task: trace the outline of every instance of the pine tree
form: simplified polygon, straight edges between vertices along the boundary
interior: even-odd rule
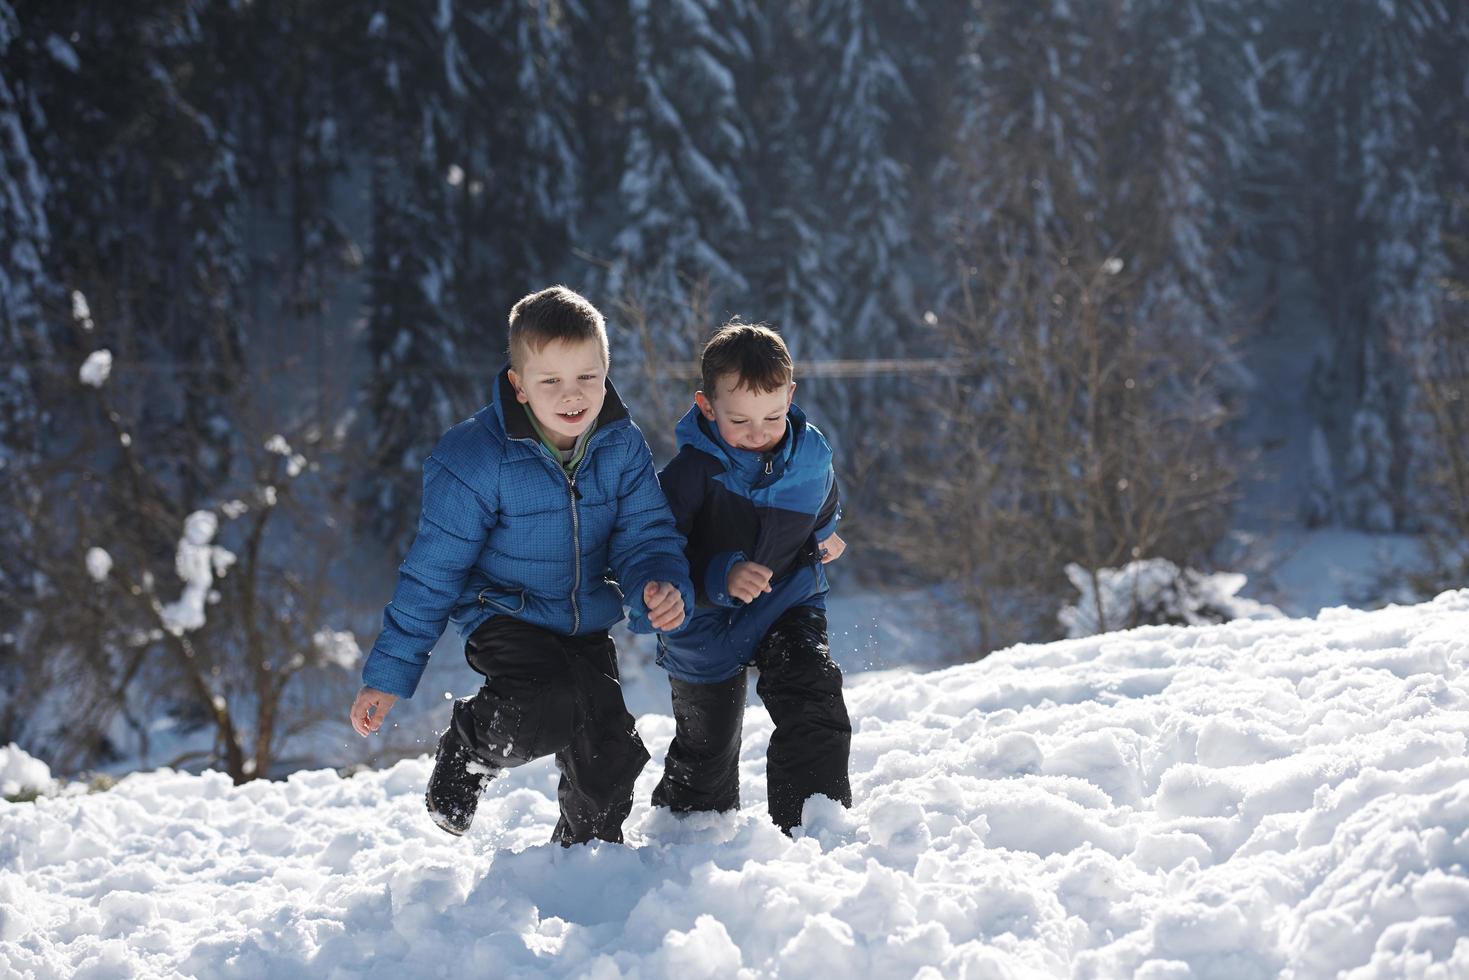
[[[350,0],[279,0],[274,3],[210,8],[221,24],[209,78],[214,112],[239,146],[238,166],[248,216],[242,240],[250,261],[247,291],[252,341],[287,352],[308,366],[298,375],[310,382],[317,434],[328,430],[344,399],[351,362],[348,327],[353,318],[342,311],[343,302],[352,302],[362,259],[354,192],[360,192],[352,165],[360,148],[353,143],[358,123],[367,113],[367,15]]]
[[[506,313],[520,296],[567,276],[572,243],[577,241],[583,201],[582,170],[587,151],[575,117],[583,77],[579,60],[571,45],[573,24],[585,15],[577,4],[557,6],[520,0],[460,14],[460,32],[467,55],[463,79],[470,95],[462,101],[455,178],[451,183],[458,237],[456,249],[462,318],[484,363],[497,366],[504,352]]]
[[[904,322],[913,320],[907,181],[903,166],[894,155],[913,107],[898,64],[897,38],[881,38],[871,10],[861,3],[766,4],[764,30],[754,34],[760,47],[738,78],[741,101],[751,120],[753,177],[746,192],[752,215],[751,243],[741,261],[750,281],[748,316],[769,320],[783,330],[801,362],[860,357],[876,348],[896,354]],[[845,420],[855,431],[863,422],[857,409],[873,380],[804,381],[801,401],[824,418]]]
[[[692,322],[691,312],[707,289],[715,312],[729,311],[746,297],[750,284],[740,264],[752,229],[747,195],[751,175],[746,159],[753,138],[736,86],[737,74],[752,55],[749,36],[756,13],[743,3],[716,3],[711,0],[632,0],[630,31],[634,87],[627,110],[627,139],[618,190],[623,218],[610,246],[614,258],[601,290],[619,309],[631,309],[645,328],[641,336],[613,335],[614,349],[623,364],[646,364],[646,350],[661,358],[690,356],[711,324]]]
[[[1263,136],[1253,105],[1256,55],[1243,27],[1247,13],[1207,3],[1133,2],[1119,12],[1060,3],[984,8],[978,16],[964,99],[973,106],[959,121],[961,146],[971,153],[966,216],[979,236],[1031,255],[1048,237],[1089,237],[1133,271],[1143,271],[1153,292],[1172,305],[1177,328],[1219,354],[1213,338],[1231,332],[1229,298],[1221,293],[1218,277],[1234,260],[1230,249],[1242,219],[1236,204],[1240,174]]]
[[[908,134],[904,121],[913,118],[917,110],[898,60],[904,53],[893,38],[884,38],[868,4],[826,0],[813,5],[814,78],[819,86],[812,99],[819,125],[812,160],[829,214],[840,218],[830,262],[845,275],[836,320],[824,333],[837,356],[851,356],[893,342],[895,324],[914,319],[913,287],[905,262],[911,243],[908,190],[903,167],[894,152]]]
[[[1404,418],[1408,380],[1388,338],[1396,327],[1409,337],[1428,329],[1435,287],[1445,268],[1442,239],[1446,197],[1464,185],[1464,175],[1445,171],[1445,159],[1464,105],[1465,14],[1459,6],[1432,0],[1395,0],[1391,3],[1338,5],[1305,0],[1280,12],[1298,53],[1285,60],[1292,73],[1294,139],[1302,165],[1294,175],[1293,196],[1304,201],[1303,231],[1315,278],[1326,304],[1334,349],[1318,366],[1319,420],[1333,459],[1336,482],[1329,515],[1350,525],[1376,530],[1393,530],[1413,523],[1406,502],[1413,449]]]
[[[436,438],[467,411],[463,324],[459,316],[453,212],[457,102],[466,97],[465,66],[451,3],[432,11],[408,0],[383,5],[372,17],[374,100],[379,112],[372,121],[371,200],[372,216],[367,337],[371,366],[365,399],[369,422],[364,442],[378,477],[364,490],[363,515],[384,541],[401,549],[412,530],[417,512],[420,465]]]
[[[30,365],[48,353],[50,328],[44,309],[56,289],[43,264],[52,238],[45,208],[48,188],[31,148],[27,133],[45,126],[33,98],[0,74],[0,160],[4,161],[0,187],[0,360],[11,366],[0,378],[0,472],[14,474],[34,459],[38,420],[38,401]],[[9,2],[0,0],[0,55],[7,55],[11,47],[29,43],[21,34],[21,24]],[[70,48],[63,39],[49,39],[63,59]]]
[[[49,188],[32,151],[29,134],[45,126],[31,93],[6,74],[0,74],[0,275],[0,362],[8,366],[0,374],[0,485],[6,489],[0,500],[0,691],[0,740],[11,741],[20,736],[28,706],[12,695],[26,689],[26,651],[34,647],[38,624],[34,606],[40,590],[30,560],[36,548],[35,528],[26,516],[36,508],[39,490],[33,469],[41,458],[43,420],[35,364],[49,358],[52,327],[46,310],[58,291],[44,264],[52,237],[45,209]],[[12,64],[12,49],[34,43],[34,36],[27,38],[9,0],[0,0],[0,58]],[[62,38],[51,38],[57,58],[65,59],[71,49]]]
[[[746,194],[751,215],[751,238],[739,261],[749,280],[747,319],[769,321],[785,334],[799,362],[837,357],[846,279],[836,261],[840,250],[833,234],[841,205],[834,189],[838,183],[815,155],[822,113],[834,110],[817,98],[831,96],[809,80],[825,78],[832,65],[819,61],[811,4],[766,4],[762,14],[766,28],[756,34],[757,47],[737,78],[742,107],[749,113],[753,138],[747,158],[751,164]],[[807,409],[813,408],[812,387],[803,384],[800,398]]]
[[[372,18],[378,112],[372,170],[373,228],[370,268],[369,348],[372,354],[368,437],[383,477],[374,481],[366,511],[384,539],[403,545],[416,512],[419,466],[440,433],[489,396],[488,387],[505,354],[505,317],[516,298],[565,273],[580,211],[582,146],[573,119],[580,76],[568,46],[572,25],[583,15],[579,6],[524,2],[484,5],[444,2],[431,11],[409,2],[386,3]]]

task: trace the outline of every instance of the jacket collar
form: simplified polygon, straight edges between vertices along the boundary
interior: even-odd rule
[[[696,403],[675,426],[678,448],[686,446],[702,451],[725,463],[727,469],[752,483],[758,482],[763,475],[767,463],[773,463],[772,473],[783,472],[794,457],[806,426],[806,417],[800,408],[793,403],[787,412],[787,434],[774,451],[764,453],[732,447],[720,436],[716,425],[705,418]]]
[[[514,387],[509,381],[508,376],[510,366],[507,362],[498,373],[492,394],[491,409],[503,427],[507,437],[511,439],[528,439],[539,444],[540,440],[530,419],[527,407],[518,401]],[[603,404],[596,421],[596,430],[593,434],[593,440],[605,428],[611,424],[629,418],[629,414],[608,376],[605,383],[606,393]]]

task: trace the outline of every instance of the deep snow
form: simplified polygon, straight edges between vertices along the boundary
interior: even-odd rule
[[[759,707],[747,714],[741,814],[674,819],[646,804],[673,726],[668,716],[646,713],[638,724],[655,757],[639,782],[627,845],[562,848],[545,843],[555,820],[554,769],[544,761],[497,781],[466,839],[444,836],[422,811],[427,756],[345,779],[325,770],[235,788],[220,774],[137,773],[107,792],[0,805],[0,973],[25,976],[460,976],[1036,976],[1180,978],[1469,976],[1469,590],[1420,606],[1191,628],[1157,627],[1003,651],[980,663],[921,674],[887,670],[849,678],[856,805],[850,813],[821,798],[808,805],[806,835],[787,841],[763,817],[763,751],[771,723]]]

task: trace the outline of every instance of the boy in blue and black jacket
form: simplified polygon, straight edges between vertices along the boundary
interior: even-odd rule
[[[561,286],[523,297],[509,315],[509,363],[497,376],[490,404],[445,434],[426,462],[419,528],[363,673],[364,686],[350,709],[352,725],[363,736],[377,730],[398,697],[411,697],[448,620],[466,637],[466,659],[486,680],[478,693],[455,703],[451,725],[442,735],[425,797],[429,813],[439,827],[458,835],[469,829],[484,784],[501,771],[552,754],[560,771],[560,818],[552,837],[564,845],[594,839],[621,841],[635,779],[649,758],[624,703],[609,627],[621,619],[626,604],[634,632],[677,630],[693,597],[681,537],[657,483],[648,446],[608,380],[608,344],[603,317],[589,301]]]
[[[757,691],[776,725],[767,751],[767,792],[770,817],[787,833],[801,822],[804,801],[817,793],[851,806],[848,760],[851,729],[843,698],[841,672],[829,655],[825,607],[828,585],[823,565],[839,557],[846,546],[835,531],[840,512],[829,444],[792,401],[795,386],[791,357],[781,337],[767,327],[735,321],[722,328],[705,346],[701,360],[702,389],[677,428],[679,452],[659,476],[679,531],[684,534],[697,605],[684,630],[659,637],[659,663],[669,672],[676,732],[652,803],[680,812],[728,810],[739,806],[738,770],[747,665],[758,669]]]

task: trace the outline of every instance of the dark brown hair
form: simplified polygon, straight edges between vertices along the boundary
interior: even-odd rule
[[[557,285],[525,296],[516,303],[510,312],[508,352],[512,365],[519,369],[526,352],[538,352],[551,342],[578,343],[588,340],[598,340],[605,364],[609,360],[608,340],[603,316],[589,300],[565,286]]]
[[[738,380],[737,386],[759,393],[775,391],[789,384],[793,378],[793,362],[787,346],[779,334],[765,324],[749,324],[735,318],[722,327],[706,344],[701,355],[701,380],[705,396],[712,399],[716,396],[718,380],[732,373]]]

